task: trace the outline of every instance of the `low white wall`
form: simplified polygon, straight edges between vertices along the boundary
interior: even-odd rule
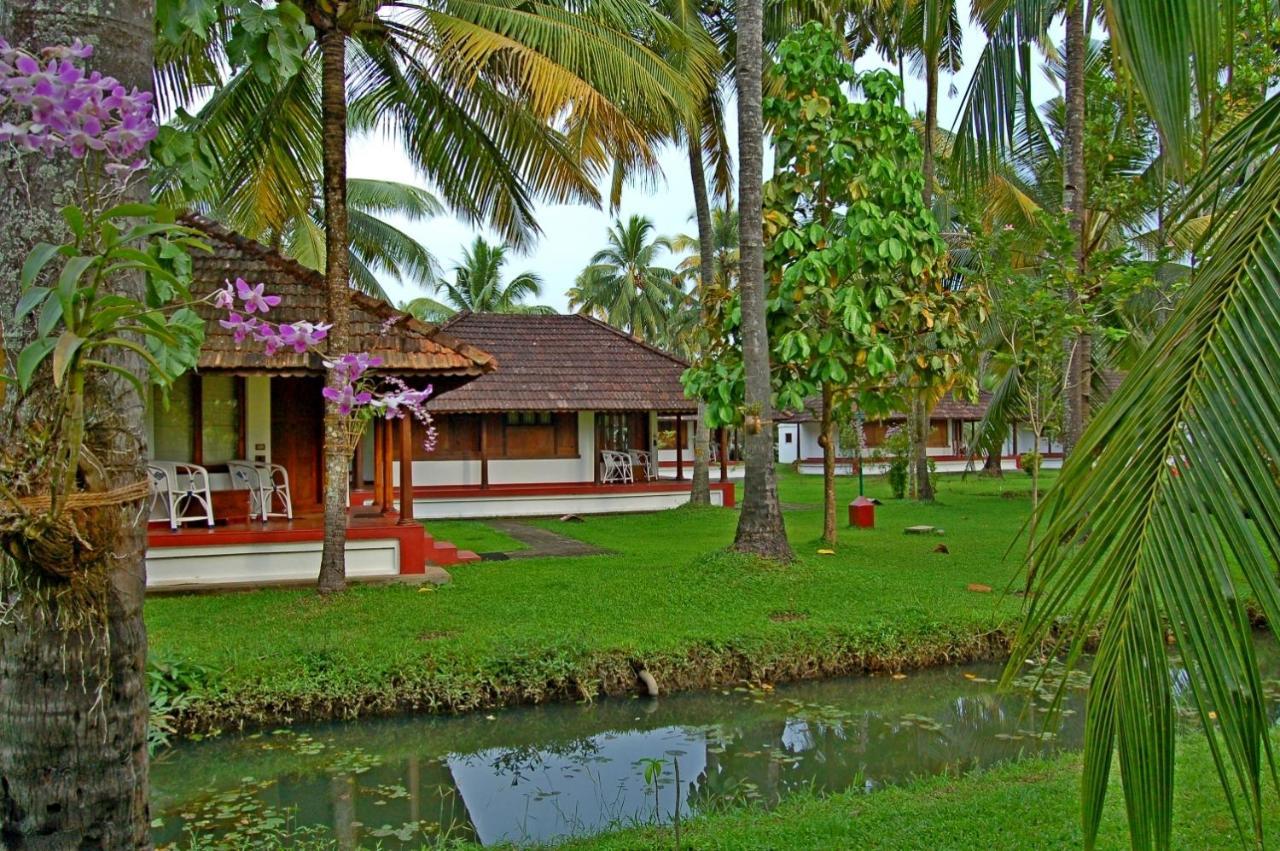
[[[962,460],[935,461],[936,471],[940,473],[960,473],[966,470],[967,462]],[[819,462],[802,462],[795,467],[800,473],[808,475],[823,475],[823,464]],[[887,470],[887,464],[868,463],[865,468],[866,475],[883,475]],[[1017,460],[1011,457],[1006,457],[1001,460],[1002,471],[1018,471]],[[1042,469],[1059,469],[1062,463],[1060,458],[1045,458],[1042,463]],[[853,472],[849,463],[836,463],[836,475],[851,476]],[[973,470],[980,470],[984,459],[975,457]]]
[[[462,499],[414,500],[414,517],[420,519],[439,519],[532,516],[556,516],[566,514],[592,514],[648,512],[675,508],[688,502],[690,494],[686,491],[666,493],[617,493],[599,492],[566,495],[469,497]],[[723,505],[723,494],[717,489],[713,489],[711,495],[713,505]]]
[[[296,580],[313,580],[318,576],[322,545],[322,541],[220,545],[193,547],[159,547],[149,549],[146,554],[147,587],[154,588],[194,585],[235,584],[251,584]],[[399,541],[395,539],[379,540],[351,540],[346,543],[346,569],[348,577],[396,576],[399,571]]]
[[[799,458],[802,463],[807,459],[821,459],[823,452],[822,448],[818,441],[820,433],[820,424],[816,422],[806,422],[799,424]],[[953,448],[949,445],[944,447],[927,447],[926,453],[930,456],[945,456],[953,454]],[[847,454],[843,447],[839,445],[837,438],[837,457]],[[951,434],[952,423],[948,420],[948,434]]]

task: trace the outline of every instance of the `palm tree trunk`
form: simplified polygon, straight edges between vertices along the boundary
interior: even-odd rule
[[[822,384],[822,413],[821,417],[819,443],[823,450],[823,480],[824,509],[823,540],[827,545],[834,547],[836,543],[836,454],[837,446],[834,410],[834,386],[828,382]]]
[[[714,241],[709,200],[698,128],[690,127],[686,131],[687,144],[699,239],[700,260],[699,279],[697,298],[705,326],[706,314],[705,306],[714,270]],[[691,497],[692,504],[710,505],[710,473],[709,469],[710,435],[706,419],[706,404],[699,399],[694,435],[694,464]]]
[[[1066,83],[1065,87],[1066,119],[1064,186],[1064,206],[1068,209],[1075,238],[1075,257],[1081,280],[1085,271],[1085,218],[1086,182],[1083,139],[1085,116],[1085,65],[1086,53],[1084,0],[1073,0],[1068,3],[1066,18]],[[1065,410],[1064,452],[1068,454],[1079,440],[1088,418],[1089,376],[1092,342],[1088,333],[1081,333],[1068,344]],[[1073,301],[1081,297],[1081,293],[1073,290],[1067,294]]]
[[[762,35],[763,0],[747,0],[738,7],[737,80],[739,135],[740,276],[742,344],[746,388],[745,401],[749,415],[744,443],[745,464],[744,497],[733,548],[778,560],[790,560],[793,556],[787,539],[777,493],[774,464],[769,344],[766,325],[763,248],[762,189],[763,167],[762,71],[763,46]]]
[[[346,155],[347,113],[345,81],[346,38],[342,31],[331,25],[320,31],[322,58],[323,187],[326,240],[326,264],[325,271],[327,319],[332,325],[328,335],[330,354],[339,355],[348,352],[348,318],[350,301],[348,275],[348,238],[346,192]],[[347,488],[350,463],[342,419],[335,402],[329,401],[325,407],[324,431],[324,540],[318,584],[319,593],[339,592],[345,588],[345,547],[347,532]],[[337,387],[337,376],[331,373],[327,379],[329,386]]]
[[[108,509],[99,518],[117,532],[106,586],[92,612],[76,601],[50,599],[28,586],[15,588],[10,574],[0,586],[0,666],[0,841],[10,849],[150,848],[148,797],[146,642],[142,606],[145,583],[144,531],[136,522],[137,504]],[[0,2],[0,32],[16,46],[32,50],[81,38],[96,47],[92,66],[129,87],[151,88],[153,18],[151,4],[137,0],[28,0],[20,3]],[[57,210],[75,200],[81,164],[64,156],[47,159],[38,155],[16,158],[8,146],[0,155],[0,213],[6,223],[0,235],[0,315],[11,317],[18,294],[17,274],[26,252],[38,241],[62,242],[67,233]],[[113,375],[88,381],[86,405],[92,416],[83,443],[105,467],[107,488],[141,482],[145,443],[142,401],[130,383]],[[10,392],[7,403],[0,402],[0,419],[18,433],[48,411]],[[140,298],[145,285],[140,274],[123,273],[107,281],[114,290]],[[142,359],[105,348],[99,355],[135,375],[147,374]],[[16,562],[5,568],[26,577],[41,572],[40,565]],[[6,349],[14,351],[25,329],[6,326]],[[134,200],[145,199],[145,179],[135,184]]]
[[[932,208],[936,168],[935,149],[935,129],[937,121],[938,78],[939,70],[937,56],[931,58],[926,70],[926,102],[923,141],[923,166],[924,183],[922,198],[926,208]],[[914,402],[912,411],[913,423],[917,438],[913,443],[916,490],[916,497],[923,501],[933,501],[935,497],[932,480],[929,474],[927,446],[931,408],[926,395],[922,394]]]

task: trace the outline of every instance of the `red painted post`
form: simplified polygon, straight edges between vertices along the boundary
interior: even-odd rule
[[[875,503],[870,499],[864,496],[859,496],[849,504],[848,509],[850,526],[861,528],[874,528],[875,518]]]

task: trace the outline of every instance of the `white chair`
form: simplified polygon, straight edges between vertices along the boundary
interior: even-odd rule
[[[176,530],[180,524],[203,521],[212,528],[214,521],[207,469],[199,465],[167,461],[150,461],[148,465],[152,494],[152,516],[156,514],[156,507],[162,507],[165,513],[156,519],[167,521],[171,529]],[[197,511],[193,514],[186,514],[193,504]]]
[[[232,460],[227,463],[233,489],[241,489],[250,491],[250,517],[259,517],[265,524],[271,516],[292,519],[292,503],[287,470],[282,465],[246,460]]]
[[[634,477],[631,457],[627,453],[605,450],[601,454],[604,466],[603,483],[634,483]]]
[[[654,463],[650,452],[641,450],[630,450],[627,454],[633,467],[639,467],[644,477],[644,481],[652,481],[657,477]]]

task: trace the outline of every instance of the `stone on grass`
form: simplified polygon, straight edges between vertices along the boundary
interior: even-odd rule
[[[917,525],[904,528],[904,533],[910,535],[926,535],[938,533],[935,527],[927,525]]]
[[[584,522],[583,518],[575,514],[566,514],[559,518],[560,522],[573,523],[580,523]]]
[[[949,554],[949,548],[944,544],[939,544],[931,551],[935,553],[945,554]]]

